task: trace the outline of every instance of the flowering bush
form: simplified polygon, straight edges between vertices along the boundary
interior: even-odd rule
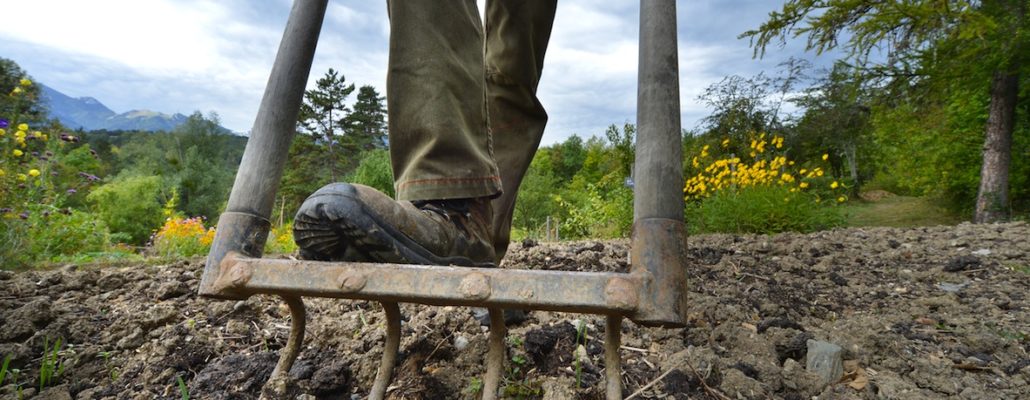
[[[152,241],[152,249],[157,255],[165,257],[186,257],[207,254],[213,241],[215,232],[214,228],[205,228],[202,217],[184,218],[172,216],[166,219],[165,223],[154,235]]]
[[[818,165],[807,168],[796,166],[795,161],[788,159],[782,150],[784,141],[783,137],[773,136],[770,140],[766,140],[766,134],[762,134],[757,138],[751,140],[749,157],[745,159],[731,154],[726,157],[713,160],[709,152],[711,146],[705,145],[699,154],[691,158],[691,167],[698,172],[686,180],[684,190],[685,200],[692,201],[701,200],[723,190],[737,191],[753,187],[776,185],[789,187],[790,193],[819,188],[815,183],[822,181],[825,172],[822,166]],[[828,185],[831,190],[842,188],[836,180]],[[721,143],[721,147],[730,147],[729,139],[724,139]],[[818,200],[826,194],[821,191],[815,190]],[[829,158],[825,153],[821,158],[824,162]]]
[[[68,199],[80,195],[80,191],[99,179],[90,173],[75,171],[60,164],[60,158],[67,153],[71,145],[78,142],[78,138],[67,134],[54,135],[44,132],[47,128],[21,121],[18,113],[11,115],[0,115],[0,237],[4,244],[0,249],[0,266],[19,266],[73,252],[93,249],[107,242],[107,228],[91,215],[74,211],[64,206]],[[23,78],[16,87],[7,94],[7,102],[15,104],[14,110],[21,109],[20,104],[34,102],[29,96],[32,81]]]
[[[273,227],[266,242],[264,253],[267,254],[291,254],[297,251],[298,247],[294,241],[292,233],[292,223],[288,223],[277,227]]]
[[[694,231],[711,232],[741,232],[770,233],[786,231],[807,231],[823,229],[842,223],[839,212],[816,206],[823,203],[842,203],[847,200],[843,185],[827,176],[821,164],[826,162],[828,154],[804,167],[786,156],[783,137],[762,134],[750,140],[749,152],[744,158],[732,154],[716,159],[711,154],[711,145],[704,145],[698,155],[691,157],[689,169],[695,174],[685,180],[684,195],[687,202],[688,223]],[[730,147],[730,139],[723,139],[720,144],[721,149]]]

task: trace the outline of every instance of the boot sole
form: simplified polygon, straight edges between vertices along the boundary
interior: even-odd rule
[[[364,206],[364,203],[354,196],[337,191],[328,191],[324,193],[314,193],[304,203],[323,197],[331,198],[331,201],[324,201],[317,205],[316,212],[321,221],[329,221],[329,226],[347,246],[365,255],[372,261],[387,263],[431,265],[448,265],[491,268],[496,267],[492,261],[479,262],[463,256],[437,256],[389,224],[371,210]],[[332,214],[350,217],[331,220],[323,207],[334,207]]]

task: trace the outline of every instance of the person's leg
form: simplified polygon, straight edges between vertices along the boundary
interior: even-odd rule
[[[494,196],[501,191],[501,179],[493,159],[491,138],[488,131],[484,103],[483,35],[481,19],[475,1],[390,0],[388,4],[391,22],[390,49],[387,83],[390,147],[398,200],[416,200],[470,198]]]
[[[547,119],[547,114],[536,96],[537,88],[542,72],[545,52],[547,47],[555,14],[556,0],[524,1],[502,0],[488,0],[485,15],[486,44],[485,59],[489,121],[495,147],[494,158],[499,168],[503,190],[501,196],[493,200],[493,238],[498,262],[503,258],[509,242],[512,216],[519,186],[540,142]]]
[[[474,1],[401,0],[388,2],[391,21],[390,54],[387,89],[390,146],[398,200],[393,199],[370,187],[355,184],[337,183],[324,187],[305,200],[295,219],[294,237],[305,259],[476,266],[492,266],[496,260],[490,226],[492,213],[490,198],[500,193],[500,177],[492,156],[491,140],[486,121],[482,23]]]

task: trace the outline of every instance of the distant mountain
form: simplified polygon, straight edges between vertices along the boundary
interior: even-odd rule
[[[153,131],[170,131],[187,120],[187,116],[177,113],[172,115],[146,110],[134,110],[119,114],[113,111],[94,98],[90,97],[73,98],[40,83],[41,97],[47,106],[51,117],[57,119],[65,126],[75,129],[81,128],[88,131],[97,130],[130,130]]]

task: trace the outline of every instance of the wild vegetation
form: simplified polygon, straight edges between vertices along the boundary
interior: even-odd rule
[[[870,214],[892,214],[859,198],[867,191],[898,195],[886,203],[907,214],[932,208],[935,216],[894,219],[933,224],[971,219],[982,223],[1025,217],[1030,209],[1030,105],[1027,94],[1027,43],[1030,38],[1024,1],[886,2],[867,7],[850,2],[815,3],[790,0],[759,27],[741,36],[752,40],[756,56],[763,56],[770,46],[803,36],[815,54],[841,47],[843,57],[822,70],[799,58],[786,61],[777,71],[753,76],[728,76],[707,88],[698,99],[711,110],[698,126],[683,131],[684,167],[684,205],[691,232],[807,232],[843,225],[876,223]],[[103,131],[71,132],[49,118],[32,78],[11,60],[0,60],[0,235],[7,245],[0,248],[0,265],[7,269],[54,261],[139,257],[139,253],[169,257],[205,254],[247,139],[220,128],[217,114],[193,113],[184,124],[168,132]],[[604,132],[588,132],[539,149],[524,180],[516,205],[513,238],[625,238],[631,231],[635,125],[614,123]],[[375,88],[347,82],[343,74],[331,69],[307,91],[277,199],[268,251],[292,251],[289,226],[294,211],[308,194],[332,180],[364,183],[393,194],[384,99]]]

